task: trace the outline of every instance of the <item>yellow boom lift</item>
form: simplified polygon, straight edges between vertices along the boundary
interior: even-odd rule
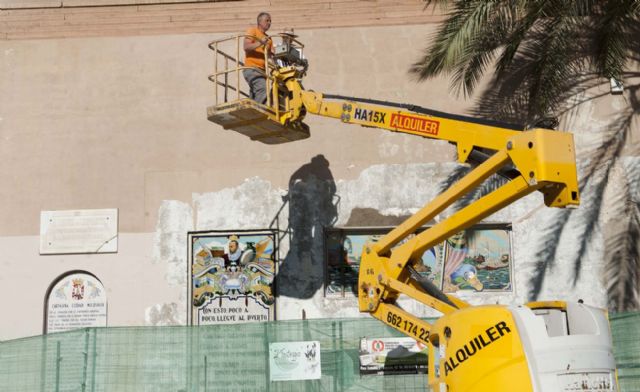
[[[481,161],[471,172],[373,245],[368,245],[362,252],[358,288],[359,309],[407,335],[429,346],[428,381],[433,391],[540,392],[573,391],[618,391],[618,386],[611,337],[606,311],[578,302],[553,301],[528,303],[522,306],[487,305],[472,306],[453,295],[443,293],[414,269],[424,252],[513,202],[535,191],[543,193],[545,204],[550,207],[573,207],[580,204],[572,133],[541,129],[522,130],[484,120],[447,114],[416,107],[361,99],[326,95],[304,89],[301,82],[307,70],[302,44],[290,35],[281,35],[281,42],[270,57],[265,72],[269,94],[267,104],[263,105],[245,97],[240,87],[240,74],[243,67],[239,54],[244,35],[211,42],[209,46],[215,53],[215,71],[209,78],[216,86],[216,103],[207,110],[209,120],[260,142],[270,144],[285,143],[309,137],[309,127],[303,123],[305,115],[311,114],[338,119],[342,122],[448,141],[456,145],[460,163]],[[510,179],[506,184],[413,237],[405,239],[496,172]],[[395,302],[402,293],[442,313],[442,317],[431,324],[401,309]],[[235,56],[222,48],[227,44],[235,47]]]

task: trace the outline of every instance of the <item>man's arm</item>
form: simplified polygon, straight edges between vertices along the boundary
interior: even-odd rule
[[[245,37],[244,42],[244,50],[247,51],[251,51],[256,49],[267,44],[270,38],[266,37],[261,40],[254,40],[253,38],[249,37]]]

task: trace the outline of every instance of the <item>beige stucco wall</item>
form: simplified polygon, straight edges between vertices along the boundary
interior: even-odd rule
[[[352,178],[371,163],[405,163],[428,156],[431,161],[449,161],[450,150],[415,143],[406,137],[355,127],[344,127],[331,120],[309,118],[313,138],[288,146],[267,146],[249,142],[240,135],[224,131],[206,120],[206,107],[213,103],[213,86],[205,77],[212,72],[213,56],[206,43],[220,36],[204,35],[182,35],[121,38],[98,38],[0,42],[3,51],[1,111],[3,136],[2,153],[7,163],[0,170],[4,185],[2,195],[7,205],[20,206],[0,210],[0,235],[35,235],[39,228],[37,217],[41,209],[119,208],[121,232],[148,232],[154,229],[159,201],[166,199],[190,200],[191,192],[205,192],[239,184],[245,177],[258,176],[273,180],[276,185],[284,186],[290,173],[314,155],[324,153],[338,178]],[[417,58],[416,38],[425,37],[430,28],[425,26],[300,31],[300,38],[307,46],[307,53],[311,66],[304,87],[319,91],[427,105],[436,109],[463,110],[446,92],[446,82],[417,85],[407,75],[408,66]],[[384,147],[388,143],[402,143],[403,150],[397,152]]]
[[[165,282],[166,266],[152,263],[152,255],[149,251],[153,243],[153,234],[120,234],[119,239],[119,249],[117,254],[78,255],[56,255],[42,256],[38,255],[39,241],[37,236],[0,237],[0,248],[2,252],[0,283],[3,298],[0,302],[0,308],[7,312],[0,323],[0,340],[41,334],[43,330],[45,296],[48,288],[61,274],[74,269],[89,271],[98,277],[105,287],[108,306],[108,325],[144,325],[145,311],[148,307],[149,316],[153,317],[153,306],[159,302],[175,302],[177,298],[186,296],[179,287],[169,287]]]
[[[434,195],[438,182],[452,169],[453,149],[449,144],[342,124],[336,120],[308,117],[312,135],[308,140],[277,146],[265,146],[206,121],[206,107],[213,103],[212,85],[206,78],[212,71],[212,55],[206,44],[223,34],[187,34],[151,36],[0,41],[0,153],[4,161],[0,171],[0,309],[9,317],[0,322],[0,340],[41,333],[45,291],[57,276],[72,269],[84,269],[96,275],[107,288],[110,326],[185,323],[187,271],[186,232],[190,230],[259,228],[268,226],[277,211],[292,174],[320,153],[326,158],[343,202],[337,224],[347,224],[354,208],[372,208],[382,215],[408,215]],[[422,50],[434,25],[406,25],[400,26],[297,30],[311,65],[304,87],[323,92],[415,104],[454,113],[462,113],[474,103],[450,96],[445,78],[418,84],[406,72]],[[120,240],[118,254],[94,255],[39,256],[38,251],[40,210],[119,208]],[[511,303],[526,299],[528,280],[536,266],[528,262],[536,236],[534,228],[551,218],[536,194],[491,220],[514,223],[514,250],[516,261],[516,292],[507,296],[476,295],[471,301]],[[303,308],[310,317],[358,316],[354,301],[326,301],[320,289],[310,298],[279,298],[279,315],[283,318],[299,318]],[[601,248],[597,242],[585,265],[589,268],[574,292],[551,282],[544,292],[561,300],[580,296],[599,306],[606,306],[603,283],[599,281]],[[597,105],[576,113],[566,125],[586,127],[588,131],[578,139],[578,146],[585,145],[602,124],[588,119],[623,102],[607,97]]]
[[[358,127],[346,127],[332,120],[308,118],[313,137],[292,145],[270,146],[251,142],[206,120],[206,107],[213,102],[212,84],[206,78],[212,71],[213,56],[206,43],[223,35],[188,35],[17,41],[0,41],[3,58],[0,102],[1,152],[5,164],[0,170],[2,206],[0,211],[3,293],[22,291],[25,276],[31,276],[28,286],[34,288],[18,303],[12,295],[3,295],[0,307],[20,314],[21,325],[1,323],[0,339],[41,333],[44,292],[57,276],[71,269],[86,269],[102,280],[109,293],[109,325],[144,325],[147,308],[159,303],[182,303],[179,286],[170,286],[161,271],[166,265],[153,264],[154,244],[152,237],[158,223],[158,213],[163,200],[176,200],[191,205],[193,193],[207,193],[238,186],[251,177],[259,177],[284,190],[292,173],[319,153],[327,157],[335,180],[352,180],[373,164],[409,163],[417,161],[448,162],[453,150],[444,142],[417,142],[411,138]],[[299,31],[311,65],[305,87],[319,91],[413,103],[432,101],[431,107],[450,110],[453,99],[445,94],[445,82],[420,89],[407,76],[408,65],[415,59],[414,38],[428,34],[429,26],[357,28]],[[92,208],[119,208],[120,250],[113,255],[38,256],[39,211]],[[118,306],[119,299],[130,296],[140,299]],[[154,303],[142,299],[163,292]],[[134,271],[158,272],[155,276]]]

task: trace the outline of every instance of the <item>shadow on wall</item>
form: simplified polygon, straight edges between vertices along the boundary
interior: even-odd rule
[[[280,231],[281,235],[289,239],[289,250],[280,267],[277,278],[277,295],[303,299],[311,298],[317,291],[323,287],[325,266],[324,261],[324,241],[323,236],[324,228],[333,226],[338,218],[337,210],[339,198],[336,194],[336,185],[332,174],[329,168],[329,161],[322,155],[316,155],[310,162],[303,165],[291,175],[288,186],[288,194],[283,197],[283,209],[288,202],[289,210],[288,227],[284,230]],[[276,216],[275,226],[279,228]]]

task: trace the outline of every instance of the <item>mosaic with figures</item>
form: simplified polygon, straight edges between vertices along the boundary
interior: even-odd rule
[[[495,291],[512,292],[512,262],[510,228],[505,224],[483,224],[459,233],[425,252],[416,270],[429,279],[438,287],[448,293],[465,290],[480,292]],[[326,256],[327,260],[326,272],[325,293],[327,297],[340,297],[355,296],[358,284],[358,276],[362,251],[365,246],[377,242],[390,228],[347,228],[343,229],[328,229],[325,233]],[[397,246],[413,238],[415,234],[410,236]]]
[[[191,267],[191,321],[193,325],[227,324],[274,320],[275,299],[273,285],[276,270],[275,257],[275,237],[273,231],[258,231],[237,233],[225,232],[193,233],[189,234]]]

